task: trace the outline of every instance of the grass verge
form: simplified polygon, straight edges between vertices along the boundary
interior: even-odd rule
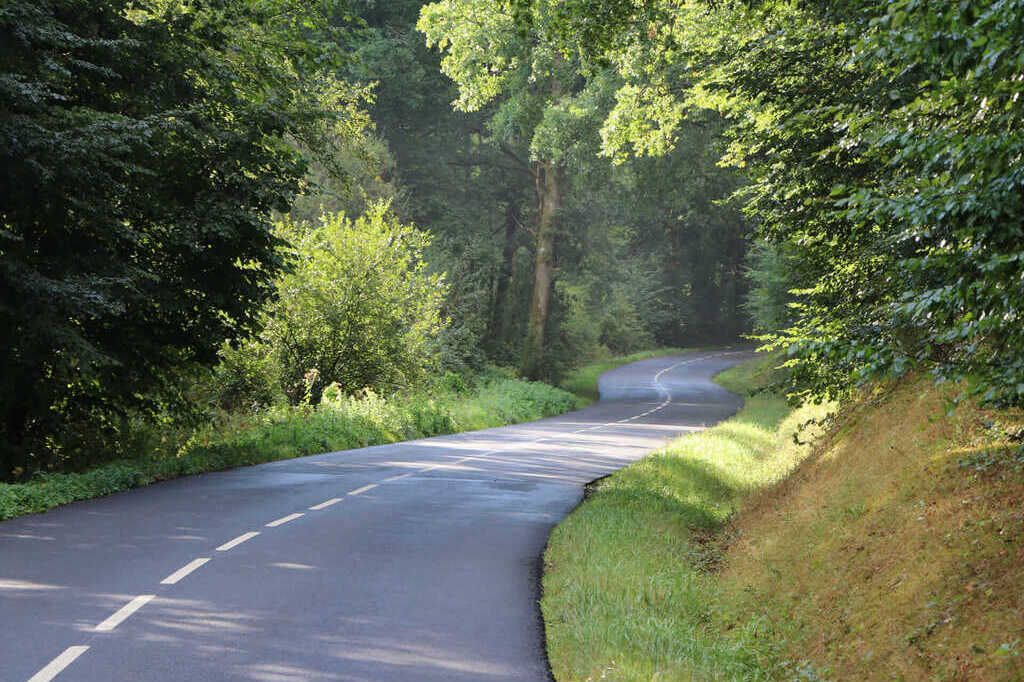
[[[790,438],[797,425],[822,412],[809,408],[793,411],[777,396],[755,393],[736,417],[714,428],[686,438],[599,483],[590,498],[553,533],[546,555],[543,606],[552,668],[558,682],[597,680],[648,682],[654,680],[1024,680],[1024,480],[1024,413],[982,410],[966,404],[947,414],[948,399],[956,391],[913,378],[867,391],[844,406],[835,423],[808,448]],[[758,384],[758,370],[747,364],[721,376],[720,382],[734,389]]]
[[[641,360],[683,353],[694,349],[668,348],[643,351],[624,356],[619,356],[601,360],[579,367],[568,374],[560,383],[560,387],[574,394],[588,403],[596,401],[599,397],[598,386],[598,378],[605,372],[623,365]]]
[[[72,501],[97,497],[175,477],[314,454],[522,422],[560,414],[577,406],[579,400],[568,392],[548,385],[493,374],[481,378],[469,389],[440,389],[427,393],[404,394],[387,399],[371,393],[358,398],[339,397],[316,406],[276,406],[260,412],[243,415],[229,415],[217,423],[200,429],[172,456],[146,456],[109,463],[81,473],[38,474],[32,481],[15,484],[0,483],[0,520],[43,511]]]
[[[611,680],[764,679],[775,655],[769,643],[762,640],[756,621],[728,633],[708,627],[719,602],[713,595],[719,590],[713,570],[722,560],[721,530],[751,492],[783,478],[810,452],[808,446],[796,444],[792,436],[801,423],[825,413],[823,406],[793,410],[780,395],[753,392],[769,381],[769,361],[759,360],[719,375],[721,384],[748,395],[746,404],[736,416],[709,430],[688,436],[597,483],[589,498],[553,532],[545,557],[542,608],[545,619],[550,663],[558,681]]]

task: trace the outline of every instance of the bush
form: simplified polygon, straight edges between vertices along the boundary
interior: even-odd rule
[[[245,340],[234,346],[225,342],[220,352],[220,362],[214,371],[214,391],[221,409],[230,410],[268,406],[273,404],[280,393],[279,381],[279,371],[273,362],[265,347],[255,340]]]
[[[277,281],[278,299],[266,309],[263,342],[280,369],[282,388],[294,404],[299,402],[309,393],[313,403],[318,402],[323,386],[335,382],[348,394],[368,387],[388,391],[415,384],[439,363],[435,339],[447,323],[440,312],[447,290],[443,275],[428,272],[422,253],[429,243],[429,235],[397,220],[386,202],[372,205],[362,217],[352,220],[343,215],[325,216],[319,225],[284,223],[279,226],[280,235],[291,244],[292,270]]]

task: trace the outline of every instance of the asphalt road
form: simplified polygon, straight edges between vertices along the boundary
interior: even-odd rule
[[[609,372],[601,378],[602,401],[587,409],[527,424],[309,457],[171,481],[0,524],[0,681],[154,681],[353,681],[472,682],[549,680],[537,599],[539,560],[550,529],[579,502],[585,483],[630,463],[675,436],[710,425],[735,412],[741,400],[711,382],[711,376],[751,354],[715,351],[638,362]]]

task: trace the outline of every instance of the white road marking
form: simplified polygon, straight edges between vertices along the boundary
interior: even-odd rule
[[[259,532],[253,531],[243,534],[217,547],[216,550],[222,552],[227,551],[259,535]]]
[[[342,498],[332,498],[323,502],[310,507],[309,506],[309,510],[317,511],[325,509],[337,503],[342,501]]]
[[[660,378],[665,374],[679,367],[701,361],[739,354],[744,351],[729,351],[708,356],[687,359],[664,368],[655,374],[652,383],[665,397],[661,403],[642,413],[623,419],[578,429],[565,435],[572,435],[602,429],[619,424],[624,424],[650,415],[663,409],[673,403],[671,392],[661,384]],[[436,464],[421,468],[413,472],[381,481],[387,482],[408,476],[426,473],[439,468],[455,466],[473,460],[484,460],[487,456],[528,448],[534,445],[557,439],[562,436],[541,437],[534,440],[488,451],[464,457],[451,462]]]
[[[211,559],[207,557],[195,559],[162,580],[160,584],[167,585],[174,585],[210,560]]]
[[[660,382],[661,376],[674,369],[694,362],[738,353],[728,352],[701,358],[694,358],[671,365],[656,373],[653,383],[665,395],[664,402],[651,409],[629,418],[577,430],[570,433],[581,433],[633,421],[657,412],[672,403],[672,394]],[[33,676],[28,682],[50,682],[80,656],[90,648],[87,644],[69,647]],[[155,595],[139,595],[95,627],[95,632],[110,632],[155,597]],[[165,578],[161,583],[167,585],[175,584],[211,559],[205,557],[196,559]],[[529,442],[465,457],[446,465],[451,466],[490,455],[531,446],[554,438],[546,437]],[[227,551],[258,535],[255,530],[241,535],[217,547],[217,551]],[[385,483],[399,480],[446,466],[442,463],[422,468],[416,471],[390,477],[380,481]],[[266,524],[266,527],[276,527],[301,517],[304,513],[293,513]],[[318,511],[339,503],[342,498],[332,498],[309,508]],[[347,495],[358,495],[378,487],[380,483],[373,483],[351,491]]]
[[[301,513],[293,513],[288,515],[271,522],[264,525],[267,527],[276,527],[284,524],[301,517],[305,514]]]
[[[91,647],[83,645],[69,647],[29,679],[28,682],[50,682],[81,655]]]
[[[108,632],[113,630],[120,624],[154,598],[156,595],[141,595],[134,598],[120,609],[95,627],[95,632]]]

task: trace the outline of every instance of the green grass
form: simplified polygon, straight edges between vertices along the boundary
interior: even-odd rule
[[[795,444],[791,435],[800,423],[823,412],[824,407],[792,409],[780,395],[753,391],[769,381],[766,360],[756,360],[721,374],[719,382],[748,396],[745,406],[735,417],[707,431],[687,436],[597,484],[588,499],[553,532],[545,556],[542,608],[545,619],[550,660],[557,682],[604,680],[647,682],[654,680],[727,679],[757,680],[769,677],[777,662],[773,643],[762,637],[756,620],[730,631],[708,625],[723,620],[718,610],[732,603],[712,574],[722,551],[718,532],[740,507],[745,496],[786,476],[808,453],[807,448]]]
[[[110,463],[79,473],[40,474],[27,483],[0,484],[0,520],[43,511],[72,501],[92,498],[174,477],[319,453],[528,421],[569,411],[579,403],[571,393],[548,385],[493,374],[479,379],[474,387],[460,391],[452,388],[400,395],[387,399],[371,393],[359,398],[344,397],[313,407],[276,406],[255,414],[229,415],[193,434],[174,456],[146,456]]]
[[[575,369],[562,380],[559,385],[588,403],[598,400],[598,378],[605,372],[625,364],[641,360],[686,352],[691,349],[668,348],[653,350],[641,351],[629,355],[610,358],[594,362]]]

